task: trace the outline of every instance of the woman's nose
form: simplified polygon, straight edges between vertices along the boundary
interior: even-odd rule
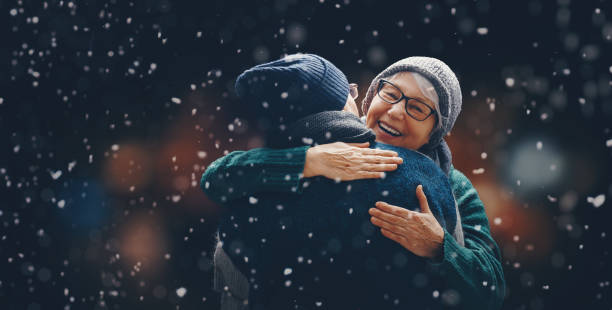
[[[387,110],[387,114],[392,117],[398,119],[402,120],[403,119],[405,115],[404,108],[404,102],[402,101],[394,104],[391,104],[391,107]]]

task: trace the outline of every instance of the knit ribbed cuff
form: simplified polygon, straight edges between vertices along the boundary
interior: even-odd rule
[[[457,265],[457,259],[464,259],[461,256],[464,249],[453,237],[445,228],[444,230],[444,237],[442,249],[442,259],[439,261],[427,260],[429,265],[435,270],[442,271],[449,265]]]
[[[262,171],[262,182],[265,188],[275,191],[288,192],[301,192],[300,180],[303,172],[306,158],[306,153],[310,146],[304,146],[290,149],[278,150],[271,151],[266,153],[266,158],[262,160],[267,164],[266,168]]]

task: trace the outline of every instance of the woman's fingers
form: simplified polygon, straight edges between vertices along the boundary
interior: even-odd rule
[[[404,245],[405,240],[402,236],[391,231],[383,228],[381,228],[381,233],[386,237],[406,247],[405,243]]]
[[[376,163],[395,164],[399,164],[403,163],[403,159],[400,157],[377,156],[374,155],[365,155],[362,157],[364,162],[369,163]]]
[[[368,211],[371,216],[378,218],[385,221],[396,225],[400,225],[405,226],[409,225],[404,218],[390,213],[384,212],[375,208],[370,208]]]
[[[397,225],[392,223],[387,222],[376,217],[371,217],[370,221],[374,225],[382,229],[384,229],[394,233],[401,236],[407,236],[411,235],[409,228],[401,225]]]
[[[360,167],[360,170],[364,171],[373,172],[379,172],[392,171],[397,169],[397,165],[395,164],[365,164]]]
[[[347,181],[362,179],[376,179],[381,178],[384,176],[384,172],[380,172],[362,171],[358,171],[360,172],[353,173],[348,175],[346,179]]]
[[[365,142],[361,143],[346,143],[346,144],[354,147],[363,148],[368,148],[369,146],[369,142]]]
[[[347,143],[337,142],[335,143],[340,143],[348,145],[353,147],[360,148],[364,155],[375,155],[391,157],[397,157],[398,153],[394,151],[388,150],[374,149],[368,148],[370,144],[369,142],[357,143]]]
[[[391,205],[385,202],[379,201],[375,204],[376,207],[385,212],[390,213],[403,218],[405,219],[409,219],[413,217],[415,212],[410,210]]]
[[[425,194],[423,190],[423,186],[422,185],[418,185],[416,191],[417,198],[418,198],[421,210],[424,213],[432,213],[429,207],[427,199]]]
[[[388,229],[386,230],[391,230],[396,231],[400,229],[399,226],[397,226],[393,224],[376,217],[371,217],[371,223],[378,227]]]
[[[355,147],[350,150],[351,152],[349,156],[344,158],[346,164],[351,165],[366,163],[369,164],[393,164],[398,165],[404,162],[403,160],[395,151],[372,149],[364,147],[369,145],[369,143],[358,143],[346,144]],[[374,171],[388,171],[395,170],[398,166],[366,166],[365,169],[362,167],[356,167],[361,170]]]
[[[358,166],[350,167],[344,171],[343,176],[339,179],[348,181],[352,180],[365,179],[383,178],[386,174],[383,172],[392,171],[398,168],[396,164],[362,164]]]
[[[354,150],[358,152],[362,155],[369,155],[387,157],[395,157],[399,158],[397,152],[389,150],[385,150],[368,148],[369,144],[368,142],[364,143],[347,143],[347,145],[355,147],[355,149]]]
[[[362,150],[362,154],[367,155],[373,155],[389,157],[397,157],[398,155],[398,153],[394,151],[389,150],[385,150],[375,149],[367,148],[369,149],[364,149]]]
[[[311,148],[307,151],[303,174],[304,177],[311,177],[321,175],[333,180],[344,181],[363,179],[372,179],[384,177],[384,172],[395,171],[403,161],[394,151],[373,149],[368,148],[370,142],[358,143],[350,143],[337,142],[333,143],[320,145]]]
[[[376,203],[376,208],[371,208],[368,211],[371,216],[370,222],[374,225],[381,228],[381,233],[386,237],[400,244],[413,253],[418,256],[431,258],[439,256],[440,250],[444,241],[444,231],[431,213],[421,213],[397,207],[381,201]],[[423,190],[420,186],[418,190]]]

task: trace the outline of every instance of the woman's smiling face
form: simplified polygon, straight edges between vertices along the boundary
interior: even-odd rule
[[[436,117],[435,113],[431,115],[423,121],[418,121],[408,115],[405,108],[406,100],[403,100],[395,104],[390,104],[384,101],[376,93],[366,114],[366,126],[374,131],[376,135],[376,141],[413,150],[417,150],[429,141],[430,134],[436,122]],[[390,82],[399,88],[405,96],[419,99],[426,103],[431,107],[435,106],[433,102],[424,96],[413,76],[408,72],[400,72],[387,79]]]

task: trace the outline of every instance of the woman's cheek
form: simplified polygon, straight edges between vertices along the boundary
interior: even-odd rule
[[[373,112],[371,107],[366,116],[366,127],[372,129],[374,129],[374,124],[376,123],[375,116],[375,112],[374,110]]]

